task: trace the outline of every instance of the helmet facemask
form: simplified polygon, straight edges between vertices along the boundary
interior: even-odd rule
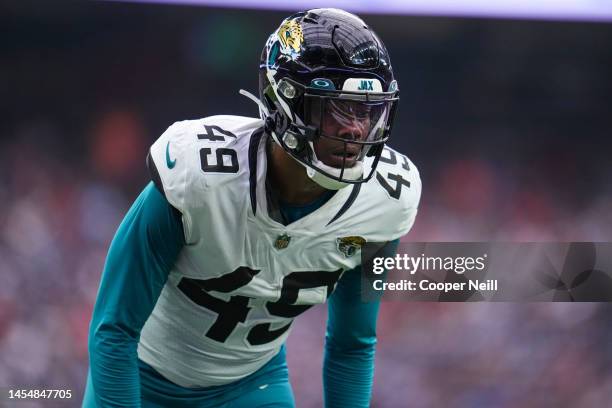
[[[270,85],[268,95],[273,102],[276,111],[275,122],[281,121],[282,126],[275,126],[273,137],[292,157],[305,166],[311,179],[328,189],[337,189],[353,184],[364,182],[370,179],[374,172],[384,145],[388,139],[398,97],[397,89],[390,92],[365,92],[307,87],[289,78],[283,78],[276,86]],[[369,156],[374,158],[368,174],[364,174],[364,160]],[[313,83],[327,81],[323,79],[315,79]]]

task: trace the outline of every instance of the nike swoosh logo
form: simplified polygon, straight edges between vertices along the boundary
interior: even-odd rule
[[[172,160],[171,161],[169,149],[170,143],[170,142],[167,143],[166,152],[166,162],[167,166],[169,169],[173,169],[175,167],[176,163],[176,159]]]

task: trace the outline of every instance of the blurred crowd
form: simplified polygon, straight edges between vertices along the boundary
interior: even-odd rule
[[[29,124],[14,136],[15,143],[4,143],[2,154],[0,237],[0,274],[2,280],[0,291],[0,384],[16,386],[32,385],[71,388],[78,395],[82,390],[87,370],[87,345],[88,325],[107,249],[114,232],[133,198],[133,191],[145,183],[143,152],[145,143],[130,151],[129,144],[144,142],[128,115],[112,113],[104,119],[100,129],[93,129],[90,153],[74,160],[62,156],[63,144],[41,147],[39,142],[49,138],[59,138],[51,123]],[[123,149],[114,156],[104,152],[104,144],[117,135],[124,138],[120,144]],[[137,184],[129,188],[131,174],[136,174]],[[126,160],[116,157],[124,155]]]
[[[221,67],[241,57],[210,42],[212,33],[230,43],[242,41],[224,30],[223,21],[239,20],[262,39],[284,13],[267,16],[265,33],[248,21],[247,12],[208,10],[197,25],[189,10],[174,12],[192,23],[162,42],[153,37],[139,58],[129,59],[124,49],[144,41],[146,30],[127,29],[129,19],[111,19],[106,8],[84,14],[84,23],[100,28],[115,24],[114,36],[81,28],[93,50],[84,51],[85,76],[98,80],[78,101],[58,94],[59,106],[33,98],[39,90],[27,88],[28,73],[18,76],[23,51],[9,46],[3,63],[24,85],[26,95],[16,96],[15,107],[1,101],[8,114],[0,145],[0,386],[69,388],[79,400],[86,379],[88,325],[106,253],[113,234],[132,201],[148,181],[144,161],[149,146],[171,121],[218,113],[256,113],[248,103],[232,109],[239,97],[234,89],[244,84],[255,86],[256,70],[238,66],[232,79]],[[381,28],[382,16],[374,19],[388,45],[403,87],[401,111],[391,145],[409,156],[421,170],[423,194],[417,221],[406,241],[610,241],[612,237],[612,195],[609,132],[600,104],[612,100],[611,62],[601,26],[503,22],[412,18],[409,30],[397,19]],[[384,302],[381,308],[373,407],[512,407],[607,406],[612,399],[612,326],[608,321],[612,308],[607,304],[458,304]],[[299,407],[321,407],[321,366],[326,308],[317,307],[298,318],[288,344],[290,372]],[[59,50],[50,39],[38,48],[30,38],[27,50],[52,53],[53,58],[79,59],[78,43]],[[590,53],[575,38],[567,55],[546,47],[566,38],[568,27],[587,44],[591,34],[602,41],[589,43]],[[69,95],[86,84],[72,82],[60,60],[47,75],[59,76]],[[20,16],[24,22],[44,25],[40,32],[64,33],[53,26],[56,16]],[[88,57],[100,53],[109,60],[115,43],[121,63],[97,69]],[[159,11],[145,13],[141,25],[181,20],[175,14]],[[52,114],[26,112],[27,101],[47,104]],[[171,56],[176,48],[187,55],[177,64],[158,56]],[[116,6],[123,16],[141,13],[134,6]],[[198,99],[198,93],[207,89],[215,98]],[[559,68],[549,79],[546,63]],[[136,78],[146,68],[159,74]],[[416,66],[409,53],[425,62]],[[497,70],[486,69],[498,58]],[[202,60],[203,48],[211,57]],[[541,65],[529,66],[538,57]]]

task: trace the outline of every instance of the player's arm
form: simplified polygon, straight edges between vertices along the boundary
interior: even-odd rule
[[[149,183],[133,204],[117,231],[109,249],[91,322],[89,337],[89,347],[91,378],[97,407],[119,406],[139,407],[141,398],[137,354],[137,347],[141,329],[152,311],[166,281],[170,270],[184,244],[183,230],[180,213],[170,205],[153,183]]]
[[[336,288],[328,302],[328,316],[323,373],[324,399],[326,408],[345,407],[369,407],[373,381],[376,338],[376,325],[380,301],[363,302],[361,294],[361,268],[359,267],[345,273],[338,283]],[[381,256],[395,257],[399,239],[386,243]]]

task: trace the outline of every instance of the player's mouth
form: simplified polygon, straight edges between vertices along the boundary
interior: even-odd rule
[[[339,167],[346,166],[350,167],[355,163],[358,157],[359,149],[341,149],[331,152],[329,158],[331,162],[329,164],[335,167]]]

